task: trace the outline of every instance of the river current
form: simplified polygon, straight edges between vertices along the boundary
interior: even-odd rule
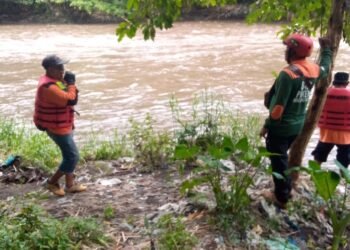
[[[155,41],[144,41],[140,33],[133,39],[125,39],[119,43],[115,34],[116,25],[0,25],[0,115],[8,117],[12,117],[32,126],[32,115],[35,92],[38,78],[44,71],[40,64],[44,56],[53,53],[70,60],[65,68],[77,74],[77,85],[80,91],[78,110],[81,115],[76,121],[77,133],[84,133],[92,129],[107,131],[115,128],[123,130],[129,126],[129,117],[140,121],[149,113],[156,119],[159,126],[164,127],[171,126],[172,121],[169,100],[174,95],[184,109],[190,109],[192,98],[205,90],[219,96],[234,110],[242,112],[267,114],[262,102],[263,93],[269,89],[274,79],[273,72],[277,72],[286,65],[284,58],[284,46],[276,34],[280,27],[276,25],[256,25],[250,26],[240,22],[176,22],[172,29],[158,32]],[[335,70],[350,71],[349,65],[350,53],[349,47],[342,43],[338,54]],[[317,41],[311,60],[316,59],[319,48]]]

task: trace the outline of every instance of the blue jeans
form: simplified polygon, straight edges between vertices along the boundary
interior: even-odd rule
[[[61,150],[62,158],[63,158],[61,163],[59,167],[59,170],[65,173],[70,174],[68,173],[73,173],[77,164],[79,160],[79,153],[75,143],[73,139],[73,132],[69,134],[65,135],[60,135],[54,134],[50,132],[47,132],[48,136],[53,140],[60,149]]]

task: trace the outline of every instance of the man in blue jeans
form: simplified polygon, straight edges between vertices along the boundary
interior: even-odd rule
[[[75,85],[75,75],[69,71],[64,74],[64,64],[68,62],[55,55],[48,55],[42,60],[42,65],[46,71],[44,75],[40,77],[35,100],[34,122],[39,130],[46,131],[48,135],[57,145],[60,149],[62,154],[62,161],[56,173],[47,181],[46,186],[51,192],[58,196],[64,196],[66,192],[72,193],[85,191],[87,189],[85,185],[78,184],[74,182],[74,171],[79,159],[79,152],[73,139],[74,117],[74,107],[77,103],[77,89]],[[61,188],[59,184],[59,179],[65,175],[66,189]]]

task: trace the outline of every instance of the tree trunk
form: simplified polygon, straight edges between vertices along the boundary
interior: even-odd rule
[[[301,166],[306,147],[311,137],[321,113],[324,103],[326,99],[327,89],[331,82],[332,74],[330,73],[328,77],[321,80],[317,84],[312,98],[308,108],[305,121],[304,126],[300,135],[296,139],[292,145],[290,150],[289,159],[289,167]],[[332,10],[328,25],[327,36],[331,41],[331,45],[333,49],[333,56],[331,68],[331,72],[333,68],[333,63],[337,53],[342,36],[343,26],[344,13],[345,9],[345,0],[333,0],[332,6]],[[294,174],[294,179],[298,178]]]

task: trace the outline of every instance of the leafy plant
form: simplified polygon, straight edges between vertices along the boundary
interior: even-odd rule
[[[323,199],[327,207],[328,214],[330,219],[332,223],[333,233],[332,250],[337,250],[342,241],[346,228],[350,223],[350,212],[348,212],[348,208],[346,206],[346,202],[348,197],[347,188],[348,184],[350,184],[350,174],[348,170],[340,163],[336,160],[336,165],[339,167],[341,175],[343,176],[346,183],[345,191],[343,195],[341,196],[335,191],[340,182],[341,178],[339,174],[333,171],[325,169],[322,169],[318,163],[314,161],[309,161],[308,168],[303,167],[291,169],[291,171],[300,170],[304,171],[310,174],[312,180],[315,186],[317,194]]]
[[[221,140],[223,135],[220,126],[224,116],[224,106],[222,101],[216,96],[206,91],[204,91],[201,95],[194,98],[192,104],[192,111],[189,116],[186,117],[181,109],[177,100],[173,96],[170,102],[170,106],[174,120],[180,125],[180,129],[177,132],[176,136],[178,144],[183,144],[191,146],[197,146],[201,152],[205,152],[208,148],[209,145],[215,144]]]
[[[82,143],[81,156],[82,160],[109,160],[118,159],[119,157],[131,155],[130,149],[126,137],[119,134],[117,130],[114,130],[113,134],[109,136],[104,134],[104,138],[100,138],[97,132],[91,132],[88,137],[86,141]],[[104,139],[108,136],[108,140]]]
[[[139,123],[131,120],[132,127],[129,133],[129,138],[132,143],[135,156],[135,161],[143,167],[142,171],[152,171],[158,168],[165,167],[168,163],[170,158],[173,151],[173,143],[168,133],[164,132],[158,132],[154,130],[153,126],[154,122],[149,114],[148,114],[143,122]]]
[[[218,218],[224,218],[225,230],[230,226],[225,220],[230,219],[234,222],[237,227],[243,230],[248,226],[251,216],[249,210],[250,200],[246,190],[253,184],[253,179],[262,162],[263,157],[270,155],[265,148],[261,147],[256,148],[250,146],[247,137],[243,137],[235,144],[230,137],[225,136],[219,144],[209,146],[207,153],[197,155],[199,167],[194,169],[191,178],[183,182],[180,189],[183,194],[198,186],[205,185],[209,185],[214,195],[216,203],[216,209],[218,214]],[[186,160],[193,157],[200,152],[196,146],[190,147],[186,145],[178,145],[175,150],[175,157],[180,160]],[[236,166],[245,166],[242,170],[237,169],[234,175],[227,177],[226,189],[224,186],[224,173],[230,170],[220,160],[230,158],[236,163]]]
[[[106,246],[109,239],[105,236],[96,221],[92,219],[68,218],[62,221],[52,218],[45,213],[40,207],[33,205],[24,205],[18,213],[10,212],[11,207],[3,208],[1,215],[1,220],[2,226],[0,229],[0,248],[3,249],[15,250],[20,249],[77,249],[84,245],[93,243]]]
[[[145,40],[154,39],[156,32],[156,28],[162,30],[171,28],[174,21],[180,17],[183,9],[188,8],[193,5],[208,6],[222,5],[227,4],[236,3],[236,0],[196,0],[192,1],[176,0],[171,0],[167,1],[161,0],[128,0],[126,7],[127,11],[126,12],[125,21],[119,24],[116,33],[120,42],[125,36],[130,38],[135,37],[137,29],[141,29]]]
[[[50,172],[57,167],[60,156],[59,150],[56,146],[45,133],[38,132],[16,123],[11,119],[0,118],[0,146],[2,150],[0,154],[0,157],[4,159],[9,155],[7,154],[19,155],[21,156],[25,164],[36,166],[41,168],[46,171]]]
[[[113,219],[115,216],[116,212],[115,207],[114,209],[111,205],[107,205],[104,209],[103,214],[104,214],[104,218],[107,220]]]
[[[158,239],[159,249],[170,250],[191,250],[196,245],[198,241],[196,237],[186,230],[186,228],[184,224],[180,218],[174,218],[172,214],[167,214],[160,217],[158,221],[156,227],[161,230],[159,236],[158,234]]]

